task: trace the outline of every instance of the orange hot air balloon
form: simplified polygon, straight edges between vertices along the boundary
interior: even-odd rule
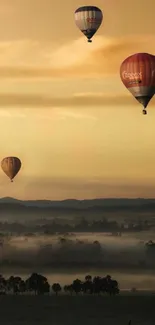
[[[131,93],[136,99],[138,101],[142,104],[144,108],[143,110],[143,114],[147,114],[146,108],[152,97],[154,96],[155,92],[155,56],[147,53],[137,53],[125,59],[121,65],[120,70],[120,76],[122,81],[125,86]]]
[[[13,182],[13,178],[16,176],[19,171],[21,167],[21,162],[19,158],[15,157],[8,157],[4,158],[1,162],[1,167],[5,174],[10,178],[11,182]]]

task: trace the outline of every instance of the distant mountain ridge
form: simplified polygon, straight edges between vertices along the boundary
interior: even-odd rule
[[[121,198],[117,199],[113,198],[85,200],[68,199],[60,201],[44,200],[19,200],[14,198],[8,197],[0,198],[0,220],[6,221],[10,220],[12,222],[13,220],[22,222],[25,220],[26,222],[38,219],[42,219],[46,218],[51,219],[55,218],[62,219],[71,220],[85,217],[90,220],[99,219],[104,217],[108,218],[117,219],[122,216],[125,217],[136,217],[140,216],[147,219],[151,215],[153,219],[155,215],[155,199],[143,199],[139,198],[135,199],[123,199]]]
[[[155,207],[155,199],[151,199],[137,198],[133,199],[127,198],[111,198],[97,199],[83,200],[69,199],[57,201],[47,200],[20,200],[10,197],[2,197],[4,198],[0,198],[0,205],[21,205],[26,207],[47,208],[57,208],[78,209],[99,208],[122,208],[133,208],[153,206]]]

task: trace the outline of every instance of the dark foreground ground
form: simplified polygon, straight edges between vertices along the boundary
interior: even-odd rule
[[[54,296],[37,297],[33,296],[0,296],[0,324],[5,325],[57,325],[123,325],[127,325],[130,318],[132,320],[131,325],[155,325],[155,296],[122,296],[112,297],[76,296],[71,297],[64,295],[58,297]]]

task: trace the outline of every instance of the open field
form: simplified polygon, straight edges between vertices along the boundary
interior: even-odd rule
[[[57,297],[53,295],[51,296],[40,297],[30,296],[0,296],[0,319],[2,325],[35,325],[39,324],[46,325],[118,325],[127,325],[130,318],[132,320],[131,325],[155,325],[155,295],[147,295],[121,295],[116,297],[80,296],[70,296],[62,295]]]

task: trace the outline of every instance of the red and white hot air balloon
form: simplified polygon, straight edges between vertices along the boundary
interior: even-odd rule
[[[92,38],[99,28],[102,22],[103,18],[103,14],[101,10],[98,7],[94,6],[82,6],[84,7],[79,7],[75,12],[75,22],[77,26],[86,37],[87,37],[88,41],[88,42],[92,42],[91,38]]]
[[[143,110],[143,114],[147,114],[147,113],[146,109],[149,102],[154,95],[155,93],[155,56],[147,53],[137,53],[133,55],[132,55],[125,59],[121,65],[120,70],[120,76],[122,81],[125,86],[138,101],[142,104],[144,108]]]

